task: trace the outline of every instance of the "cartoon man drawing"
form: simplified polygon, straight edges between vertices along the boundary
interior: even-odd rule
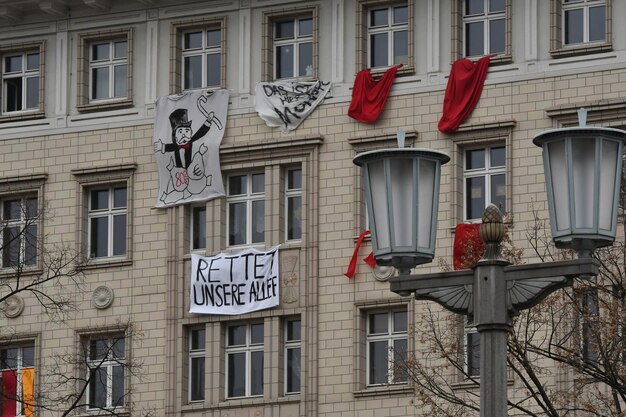
[[[209,132],[210,128],[214,124],[222,131],[223,125],[213,112],[208,112],[203,106],[208,98],[202,95],[198,100],[198,108],[206,118],[204,123],[195,134],[192,132],[191,123],[188,119],[188,110],[181,108],[175,110],[169,115],[169,119],[172,131],[171,136],[171,143],[165,143],[159,138],[154,144],[154,150],[161,153],[170,152],[174,154],[167,167],[170,172],[170,179],[166,189],[159,199],[167,204],[174,203],[182,199],[188,198],[192,195],[201,193],[206,187],[211,185],[212,175],[206,174],[203,156],[209,149],[203,142],[194,153],[193,143],[202,138]]]

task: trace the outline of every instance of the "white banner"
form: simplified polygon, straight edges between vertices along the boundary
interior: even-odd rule
[[[191,254],[190,313],[225,315],[237,315],[273,307],[279,305],[279,262],[278,245],[265,252],[250,248],[237,253],[221,253],[212,257],[207,257]]]
[[[332,83],[323,81],[311,82],[278,81],[274,82],[261,82],[256,85],[256,98],[255,109],[269,127],[279,127],[285,133],[296,128],[324,99],[330,92]]]
[[[219,148],[224,132],[226,122],[229,94],[228,90],[195,90],[179,95],[161,97],[157,100],[155,117],[153,142],[159,178],[159,186],[156,207],[164,207],[197,201],[204,201],[224,195],[224,190],[219,161]]]

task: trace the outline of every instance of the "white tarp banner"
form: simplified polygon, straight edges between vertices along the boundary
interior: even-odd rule
[[[278,81],[274,82],[261,82],[256,85],[256,100],[255,109],[269,127],[279,127],[285,133],[296,128],[324,99],[329,93],[331,89],[331,83],[322,81],[312,82]]]
[[[156,207],[164,207],[197,201],[204,201],[225,195],[219,160],[219,148],[224,132],[227,114],[229,95],[228,90],[195,90],[179,95],[161,97],[157,100],[155,117],[153,142],[159,178],[159,186]]]
[[[267,251],[260,251],[253,248],[236,253],[221,253],[215,256],[209,257],[191,254],[190,313],[225,315],[237,315],[273,307],[279,305],[279,268],[278,245]]]

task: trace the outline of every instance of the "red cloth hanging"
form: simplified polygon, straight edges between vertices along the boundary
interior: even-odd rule
[[[471,269],[482,256],[484,252],[484,243],[479,235],[479,230],[480,224],[474,223],[476,224],[458,224],[456,227],[453,251],[453,262],[454,270],[463,269]]]
[[[364,232],[360,235],[358,239],[349,265],[347,271],[343,274],[349,278],[353,278],[355,274],[356,270],[356,266],[358,254],[359,249],[365,237],[369,235],[370,231],[369,230]],[[376,264],[372,252],[364,260],[370,267],[374,268]]]
[[[447,133],[454,132],[464,120],[468,117],[475,107],[481,95],[491,56],[486,56],[474,63],[466,58],[455,61],[452,66],[445,93],[443,108],[443,114],[438,125],[438,129],[442,132]]]
[[[384,108],[392,84],[398,70],[403,65],[398,65],[387,69],[379,80],[375,80],[371,74],[370,69],[365,69],[359,72],[356,76],[353,88],[352,99],[347,115],[356,120],[365,123],[374,123]]]
[[[1,382],[2,394],[1,398],[2,410],[2,417],[15,417],[16,413],[17,382],[17,375],[15,370],[6,370],[2,371]]]

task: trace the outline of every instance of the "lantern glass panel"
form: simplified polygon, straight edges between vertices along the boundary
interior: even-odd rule
[[[612,230],[612,223],[614,203],[614,197],[617,167],[619,153],[619,146],[617,142],[605,140],[602,143],[600,171],[599,192],[599,201],[604,203],[599,205],[599,228],[605,230]]]
[[[414,220],[413,183],[414,178],[413,165],[414,167],[413,159],[403,159],[390,160],[391,178],[391,194],[392,202],[394,238],[395,236],[394,246],[413,246],[414,234]]]
[[[419,160],[418,208],[418,247],[430,248],[434,197],[439,198],[435,195],[436,168],[437,170],[436,162],[429,160]]]
[[[574,227],[577,229],[585,229],[594,227],[594,206],[596,203],[593,193],[595,180],[595,138],[576,138],[572,145],[572,172],[574,184],[574,198],[575,216]]]
[[[372,212],[370,215],[374,220],[373,224],[376,232],[375,235],[377,246],[379,248],[390,248],[389,231],[390,229],[388,221],[387,204],[387,193],[384,168],[384,161],[374,161],[368,164],[368,170],[372,204]]]
[[[552,194],[553,192],[555,222],[557,231],[565,230],[570,228],[569,198],[568,177],[565,153],[565,140],[552,142],[547,145],[548,151],[550,174],[552,182]]]

